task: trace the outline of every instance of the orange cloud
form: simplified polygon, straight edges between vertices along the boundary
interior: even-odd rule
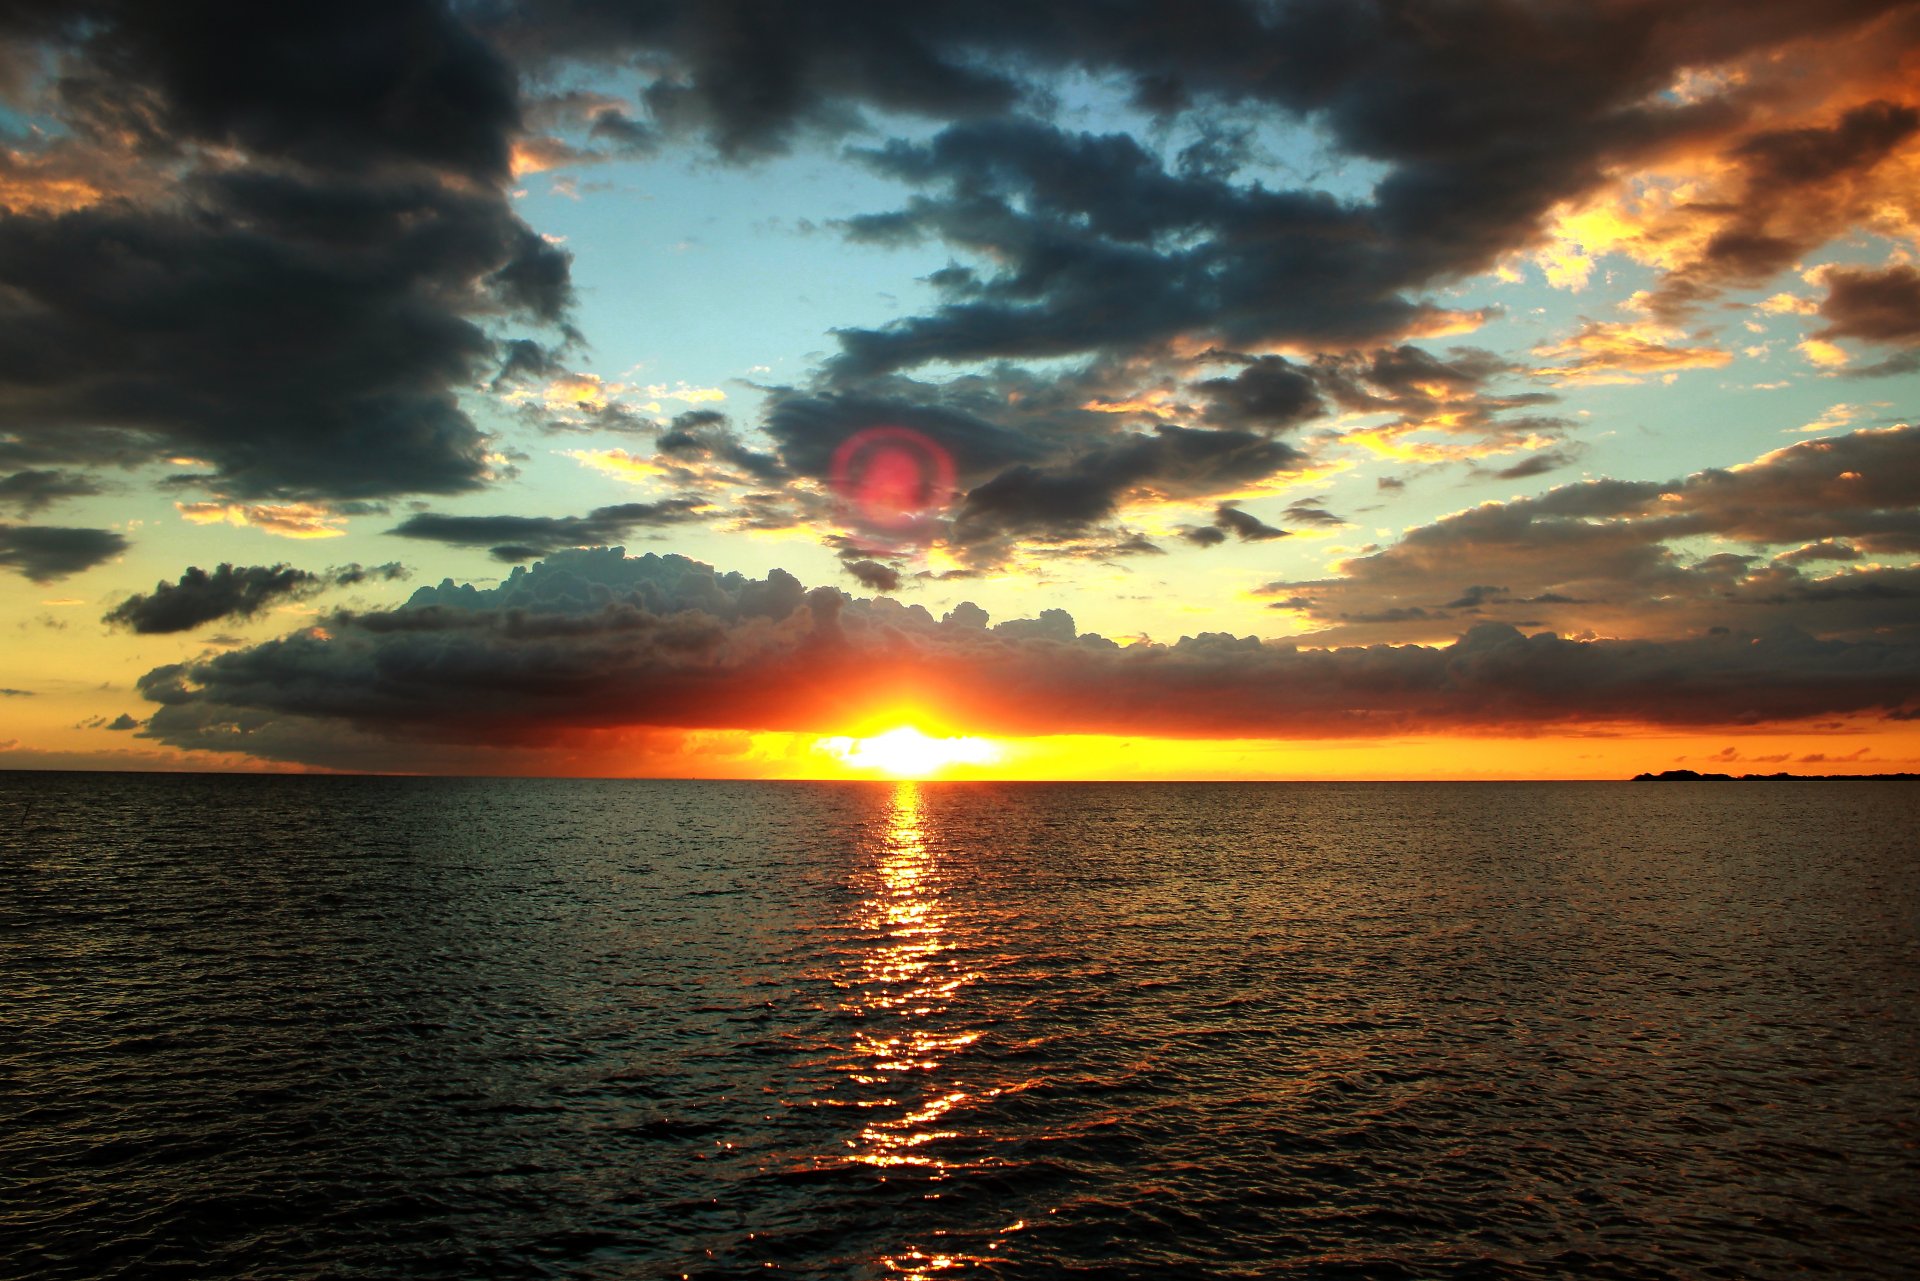
[[[621,449],[575,450],[561,451],[564,456],[572,458],[583,465],[619,479],[631,482],[644,482],[672,474],[669,469],[653,461]]]
[[[1536,347],[1533,354],[1558,363],[1534,370],[1536,375],[1580,384],[1639,382],[1638,374],[1666,373],[1693,368],[1718,368],[1731,364],[1732,354],[1715,346],[1679,344],[1684,335],[1676,328],[1651,321],[1642,320],[1619,323],[1588,322],[1569,339]]]
[[[1700,109],[1700,126],[1645,164],[1617,170],[1607,185],[1556,210],[1534,260],[1557,287],[1580,288],[1598,261],[1613,253],[1664,273],[1649,300],[1655,315],[1672,320],[1727,289],[1757,286],[1837,236],[1857,228],[1913,244],[1920,235],[1920,48],[1911,11],[1894,12],[1852,31],[1771,46],[1741,61],[1690,69],[1667,93]],[[1806,313],[1807,303],[1776,293],[1762,309]]]
[[[247,504],[217,501],[176,502],[175,507],[186,521],[200,525],[225,524],[240,527],[252,527],[271,535],[294,539],[322,539],[344,536],[346,517],[335,514],[326,504],[300,502],[273,504]]]

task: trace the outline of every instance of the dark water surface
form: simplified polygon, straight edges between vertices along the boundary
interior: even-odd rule
[[[0,775],[0,1271],[11,1277],[749,1277],[1203,1277],[1920,1276],[1920,786],[1898,784],[1196,785],[847,785],[32,775]]]

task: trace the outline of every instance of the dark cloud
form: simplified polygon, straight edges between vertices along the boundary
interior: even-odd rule
[[[1210,526],[1182,528],[1179,535],[1187,541],[1201,547],[1215,546],[1225,541],[1230,533],[1243,541],[1264,541],[1287,537],[1288,531],[1267,524],[1234,504],[1221,504],[1216,508],[1214,520]]]
[[[378,565],[368,566],[352,564],[329,571],[328,576],[334,586],[342,587],[353,586],[368,582],[393,582],[403,580],[410,576],[407,567],[398,562],[389,562]]]
[[[128,548],[128,542],[121,534],[101,529],[0,524],[0,566],[11,568],[34,582],[46,583],[78,573],[118,556]]]
[[[696,410],[676,415],[666,432],[657,437],[656,447],[662,454],[688,461],[712,462],[738,471],[753,483],[770,484],[789,478],[790,474],[779,459],[770,454],[748,448],[735,437],[726,416],[715,411]]]
[[[31,697],[36,695],[36,691],[8,688],[0,688],[0,697]]]
[[[190,566],[176,582],[159,582],[152,593],[135,594],[107,613],[102,621],[143,634],[166,634],[190,630],[215,620],[252,618],[272,606],[310,598],[331,587],[347,587],[373,581],[395,581],[406,576],[405,568],[396,562],[367,568],[354,563],[317,574],[284,564],[269,566],[236,566],[224,562],[210,572]]]
[[[1894,264],[1880,271],[1839,267],[1827,268],[1822,278],[1828,292],[1819,309],[1828,324],[1817,336],[1828,339],[1844,337],[1874,342],[1905,345],[1920,343],[1920,270],[1905,264]]]
[[[502,365],[498,327],[514,321],[556,325],[568,300],[567,256],[517,219],[506,201],[509,141],[519,126],[514,71],[444,7],[428,0],[293,7],[220,2],[154,7],[84,1],[52,10],[15,7],[0,22],[50,42],[63,62],[51,101],[70,136],[104,148],[140,138],[127,163],[149,179],[140,197],[0,218],[0,424],[53,461],[88,463],[180,453],[212,463],[210,482],[235,497],[323,498],[472,490],[487,479],[484,439],[455,398]]]
[[[850,437],[870,427],[904,427],[928,438],[952,459],[960,482],[984,479],[1009,465],[1040,460],[1078,431],[1111,430],[1111,425],[1066,423],[1033,408],[1024,409],[1015,423],[1002,422],[1006,400],[997,380],[974,378],[946,388],[897,381],[875,392],[810,394],[781,388],[771,397],[765,426],[787,465],[799,474],[817,478],[829,477],[835,451]]]
[[[1314,192],[1272,192],[1212,178],[1172,175],[1131,136],[1070,135],[1029,120],[953,126],[925,145],[896,142],[867,156],[881,173],[943,190],[941,196],[920,196],[898,213],[850,220],[849,234],[869,242],[936,238],[1001,265],[992,275],[952,276],[937,310],[878,329],[843,329],[832,375],[854,381],[936,362],[1071,356],[1159,347],[1182,335],[1208,335],[1230,348],[1304,338],[1324,346],[1400,335],[1427,313],[1380,283],[1379,238],[1366,213]]]
[[[111,721],[105,724],[102,728],[112,731],[129,731],[139,728],[143,723],[127,713],[123,713]]]
[[[1018,547],[1046,547],[1057,553],[1068,540],[1085,543],[1071,554],[1100,557],[1148,551],[1131,534],[1110,525],[1122,502],[1159,497],[1191,499],[1243,489],[1250,483],[1305,466],[1306,453],[1259,430],[1186,427],[1134,412],[1111,398],[1131,394],[1131,373],[1097,361],[1044,375],[1017,366],[1000,365],[935,384],[895,376],[877,380],[865,392],[775,390],[766,426],[786,465],[800,475],[829,479],[834,453],[849,437],[869,428],[905,428],[950,460],[959,490],[944,521],[935,513],[911,531],[889,531],[893,541],[948,540],[976,567],[1000,563]],[[857,513],[842,511],[839,519],[857,522]],[[1141,418],[1153,427],[1138,431]]]
[[[1857,561],[1867,554],[1899,560],[1920,552],[1920,429],[1870,429],[1794,444],[1734,469],[1711,469],[1668,483],[1601,480],[1561,486],[1534,497],[1477,506],[1410,530],[1393,545],[1344,562],[1336,579],[1270,583],[1264,592],[1293,600],[1321,625],[1316,642],[1385,641],[1446,635],[1460,625],[1464,576],[1504,584],[1499,599],[1483,593],[1468,603],[1570,633],[1688,635],[1720,626],[1739,632],[1786,625],[1822,636],[1908,636],[1920,634],[1919,569],[1875,564],[1812,577],[1802,566]],[[1745,544],[1751,555],[1712,547],[1715,542]],[[1789,550],[1769,560],[1759,552],[1775,547]]]
[[[1896,354],[1871,365],[1857,367],[1846,371],[1850,377],[1863,378],[1886,377],[1920,373],[1920,349]]]
[[[1287,536],[1287,531],[1267,524],[1251,514],[1231,504],[1223,504],[1216,509],[1215,526],[1229,532],[1244,541],[1265,541]]]
[[[1498,390],[1512,364],[1467,348],[1435,356],[1407,342],[1472,327],[1435,300],[1456,282],[1539,240],[1555,210],[1605,188],[1639,161],[1697,149],[1738,170],[1748,198],[1665,295],[1681,307],[1775,259],[1832,221],[1789,218],[1807,192],[1871,170],[1914,134],[1913,108],[1886,98],[1809,127],[1780,123],[1777,92],[1670,93],[1680,73],[1787,54],[1825,38],[1892,28],[1897,7],[1874,2],[1514,8],[1497,0],[1411,6],[1319,0],[1033,6],[1000,0],[778,4],[364,0],[316,9],[201,2],[149,10],[113,0],[28,3],[0,14],[0,26],[45,46],[57,146],[128,162],[114,197],[67,209],[34,206],[0,219],[0,465],[37,469],[188,454],[229,497],[338,499],[473,490],[498,474],[461,394],[557,377],[581,337],[567,327],[569,260],[511,212],[510,174],[699,139],[726,160],[749,161],[819,137],[861,136],[904,111],[934,124],[857,150],[862,163],[909,188],[896,208],[844,220],[844,234],[867,243],[941,242],[955,260],[928,278],[938,302],[889,325],[838,330],[838,350],[808,387],[771,389],[764,453],[717,419],[682,416],[658,445],[695,482],[822,480],[838,445],[864,425],[906,426],[937,442],[956,462],[953,532],[975,566],[1026,543],[1145,550],[1110,522],[1131,498],[1219,499],[1303,460],[1274,439],[1332,408],[1392,418],[1371,440],[1427,429],[1534,448],[1567,424],[1538,410],[1551,396]],[[668,519],[657,518],[417,517],[398,532],[487,547],[512,560]],[[1336,157],[1378,170],[1349,196],[1250,178],[1268,126],[1308,122]],[[1070,80],[1123,86],[1159,121],[1131,136],[1064,129],[1055,92]],[[565,414],[522,402],[549,429],[653,431],[653,424],[611,398]],[[747,528],[821,518],[824,504],[755,495],[741,502]],[[570,89],[581,63],[642,72],[637,101]],[[1542,472],[1550,449],[1509,467],[1510,479]]]
[[[57,470],[36,470],[28,469],[0,477],[0,506],[8,506],[22,514],[30,514],[68,498],[98,495],[102,491],[97,482],[82,474]]]
[[[271,566],[236,566],[222,562],[212,573],[190,566],[176,583],[159,582],[151,594],[136,594],[107,613],[103,621],[144,634],[181,632],[221,618],[251,618],[275,603],[313,595],[326,584],[320,576],[283,564]]]
[[[250,5],[239,0],[186,0],[163,11],[137,4],[62,0],[57,4],[15,6],[14,19],[55,12],[81,67],[64,78],[60,92],[83,123],[151,116],[160,139],[194,138],[252,153],[345,171],[418,162],[480,178],[503,178],[508,168],[508,133],[519,124],[514,73],[492,49],[453,19],[445,7],[422,0],[349,0],[320,7]]]
[[[1732,150],[1732,157],[1745,166],[1748,198],[1769,201],[1779,192],[1824,185],[1849,171],[1876,164],[1920,126],[1920,114],[1903,105],[1883,100],[1866,103],[1849,110],[1833,127],[1778,130],[1754,135]],[[1716,246],[1708,246],[1709,255],[1716,254]]]
[[[983,611],[964,605],[941,619],[887,598],[851,600],[824,588],[810,592],[781,571],[755,581],[673,557],[564,552],[488,591],[442,583],[393,611],[347,614],[252,648],[149,671],[139,688],[158,708],[145,732],[168,744],[330,764],[433,761],[437,749],[420,744],[531,746],[577,741],[580,734],[648,726],[821,730],[909,695],[922,706],[959,713],[979,732],[1315,737],[1638,722],[1678,726],[1737,725],[1898,708],[1920,696],[1920,646],[1886,642],[1820,640],[1790,629],[1673,641],[1573,641],[1493,623],[1472,626],[1453,644],[1309,650],[1216,633],[1129,647],[1079,632],[1064,610],[989,627]]]
[[[1239,428],[1264,428],[1278,430],[1293,428],[1326,412],[1310,372],[1278,356],[1266,356],[1250,361],[1239,373],[1230,378],[1202,380],[1194,384],[1194,390],[1211,397],[1206,413],[1207,420],[1215,425]]]
[[[1295,500],[1285,508],[1288,519],[1297,524],[1313,525],[1328,528],[1344,526],[1349,523],[1344,518],[1325,509],[1324,499],[1315,497]]]
[[[1244,346],[1299,336],[1322,348],[1402,334],[1426,314],[1417,293],[1490,263],[1533,237],[1549,210],[1600,186],[1621,166],[1690,143],[1735,136],[1759,103],[1730,94],[1697,101],[1666,92],[1684,70],[1742,60],[1869,27],[1892,3],[1635,6],[1514,9],[1494,2],[1401,6],[1330,0],[1205,0],[1176,9],[1146,0],[1069,7],[929,0],[906,9],[842,0],[799,6],[572,3],[499,7],[491,28],[529,60],[618,60],[639,51],[664,72],[645,96],[657,128],[702,134],[725,156],[746,157],[785,149],[801,136],[865,129],[871,111],[916,113],[954,123],[929,142],[874,148],[872,163],[931,192],[892,214],[854,221],[853,232],[875,240],[934,235],[998,267],[948,276],[955,293],[939,309],[888,328],[846,332],[840,372],[855,377],[934,361],[1063,354],[1153,344],[1178,331],[1238,333]],[[1253,151],[1234,112],[1313,119],[1338,153],[1375,162],[1385,171],[1365,203],[1230,183]],[[1131,82],[1136,104],[1188,129],[1177,161],[1166,166],[1129,138],[1065,134],[1021,115],[1058,75],[1079,73]],[[1858,165],[1898,126],[1863,109],[1821,139],[1780,131],[1734,143],[1761,186],[1814,182],[1820,154],[1837,151]]]
[[[489,26],[504,46],[551,59],[617,59],[639,48],[670,56],[673,74],[656,79],[643,98],[656,128],[672,134],[700,134],[720,155],[739,160],[781,152],[806,134],[837,134],[862,125],[861,106],[947,118],[1004,110],[1024,96],[1019,80],[984,63],[958,45],[988,14],[968,14],[942,3],[914,12],[852,0],[796,5],[717,3],[634,5],[572,0],[564,5],[491,4]]]
[[[642,503],[627,503],[598,508],[580,517],[466,516],[422,512],[412,516],[388,532],[403,537],[440,542],[456,546],[488,547],[496,559],[511,562],[525,561],[559,549],[617,542],[635,529],[663,527],[700,520],[710,505],[704,498],[682,497]]]
[[[901,574],[897,569],[870,559],[843,561],[843,569],[864,587],[877,592],[888,593],[897,592],[901,583]]]
[[[1189,497],[1238,487],[1304,465],[1305,455],[1287,444],[1253,432],[1160,427],[1151,435],[1133,435],[1085,453],[1070,464],[1045,467],[1023,465],[1011,468],[967,493],[954,518],[954,539],[961,545],[988,543],[1011,536],[1054,538],[1074,535],[1111,516],[1122,497],[1143,487],[1170,497]]]
[[[1523,479],[1545,474],[1569,465],[1574,461],[1573,451],[1565,448],[1549,448],[1528,455],[1510,466],[1493,470],[1492,474],[1496,479],[1510,480]]]
[[[496,391],[518,384],[537,382],[559,376],[567,372],[560,351],[529,338],[517,338],[501,344],[499,365],[490,385]]]

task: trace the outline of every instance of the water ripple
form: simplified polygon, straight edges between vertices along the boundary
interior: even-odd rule
[[[1207,786],[817,785],[0,775],[0,1276],[45,1278],[822,1277],[1771,1277],[1920,1275],[1920,875],[1920,790],[1893,785]]]

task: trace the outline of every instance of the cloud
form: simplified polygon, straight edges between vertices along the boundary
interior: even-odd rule
[[[871,590],[884,593],[896,592],[902,583],[899,570],[871,559],[846,560],[842,565],[846,572],[863,586]]]
[[[1707,345],[1683,345],[1681,331],[1671,326],[1648,321],[1609,323],[1588,321],[1571,337],[1535,348],[1535,354],[1553,363],[1535,370],[1537,375],[1572,382],[1633,382],[1639,374],[1672,372],[1689,369],[1726,367],[1733,359],[1731,352]]]
[[[1436,311],[1397,292],[1417,282],[1412,271],[1383,261],[1382,242],[1366,211],[1343,205],[1323,193],[1238,186],[1220,177],[1172,174],[1136,140],[1126,135],[1073,135],[1033,121],[983,121],[949,127],[925,145],[897,141],[863,154],[885,176],[933,187],[942,194],[916,197],[904,210],[848,220],[847,231],[854,240],[889,244],[933,237],[998,266],[990,275],[970,269],[936,280],[946,298],[935,310],[881,328],[840,330],[841,351],[828,368],[839,382],[854,382],[927,364],[1149,350],[1185,337],[1237,349],[1295,339],[1342,347],[1414,332]]]
[[[11,568],[34,582],[47,583],[78,573],[119,556],[128,548],[128,542],[122,535],[108,530],[84,528],[0,524],[0,566]]]
[[[0,477],[0,506],[10,507],[22,515],[32,514],[64,499],[96,495],[102,492],[100,486],[90,478],[80,474],[58,470],[40,470],[28,469]]]
[[[1860,550],[1848,543],[1832,540],[1824,540],[1808,544],[1775,557],[1778,562],[1795,565],[1827,561],[1836,562],[1857,561],[1863,556]]]
[[[356,563],[329,570],[326,575],[335,587],[355,586],[370,582],[395,582],[405,580],[411,572],[400,562],[388,562],[379,565],[363,566]]]
[[[1216,509],[1214,526],[1234,535],[1243,541],[1266,541],[1287,536],[1287,531],[1267,524],[1251,514],[1241,510],[1237,506],[1223,504]]]
[[[1920,129],[1920,110],[1909,104],[1880,99],[1849,106],[1831,121],[1755,132],[1738,141],[1726,156],[1738,177],[1725,206],[1705,203],[1706,233],[1694,255],[1669,273],[1647,301],[1654,314],[1670,320],[1728,288],[1761,285],[1852,222],[1865,218],[1881,191],[1874,172]],[[1682,217],[1701,218],[1701,210],[1687,210]]]
[[[253,618],[275,604],[306,600],[329,588],[354,586],[373,581],[393,581],[405,577],[406,570],[396,562],[367,568],[355,563],[317,573],[282,564],[270,566],[235,566],[224,562],[210,572],[190,566],[176,582],[159,582],[152,593],[135,594],[109,611],[102,621],[143,634],[180,633],[216,620]]]
[[[190,566],[176,583],[159,582],[151,594],[136,594],[106,613],[103,621],[144,634],[181,632],[221,618],[251,618],[275,602],[313,595],[325,584],[319,576],[287,565],[237,567],[223,562],[212,573]]]
[[[835,350],[803,385],[770,388],[761,424],[684,413],[658,437],[657,452],[579,451],[592,466],[661,466],[678,486],[735,501],[739,528],[856,527],[823,488],[837,445],[865,425],[904,425],[938,443],[955,462],[954,499],[906,541],[952,537],[969,570],[1030,556],[1147,554],[1128,510],[1158,502],[1231,503],[1302,470],[1322,442],[1289,436],[1330,411],[1389,419],[1346,432],[1345,444],[1413,463],[1510,457],[1506,479],[1542,474],[1568,457],[1549,393],[1498,388],[1527,372],[1491,352],[1411,346],[1474,328],[1498,312],[1449,300],[1461,282],[1542,244],[1578,216],[1619,227],[1566,262],[1618,249],[1659,267],[1648,320],[1593,323],[1545,350],[1548,377],[1606,382],[1726,363],[1709,338],[1663,327],[1730,284],[1760,277],[1851,224],[1893,233],[1913,222],[1915,112],[1899,61],[1914,19],[1880,4],[1511,9],[1492,0],[1410,8],[1318,0],[1046,7],[940,0],[885,10],[854,0],[748,10],[729,4],[395,5],[281,9],[215,4],[196,25],[97,0],[10,9],[0,28],[34,47],[20,90],[39,113],[0,175],[0,464],[27,474],[184,455],[205,460],[206,498],[181,512],[280,532],[337,530],[343,500],[475,491],[502,473],[469,399],[494,394],[543,430],[655,433],[659,398],[706,404],[715,388],[630,388],[567,368],[585,338],[569,327],[570,259],[512,212],[512,175],[690,144],[742,165],[820,140],[857,139],[856,160],[902,189],[893,207],[842,219],[836,230],[860,244],[938,243],[953,259],[926,279],[934,300],[895,321],[835,330]],[[624,524],[596,517],[415,517],[399,531],[523,557],[675,520],[671,500]],[[1080,132],[1058,108],[1067,85],[1132,94],[1132,132]],[[1295,177],[1262,140],[1294,125],[1348,175]],[[552,87],[638,67],[644,88],[625,96]],[[1852,314],[1843,298],[1805,353],[1827,355]],[[1907,368],[1902,351],[1862,373]]]
[[[909,530],[864,530],[850,504],[821,507],[808,513],[872,541],[944,542],[972,568],[1000,565],[1021,554],[1044,552],[1099,558],[1158,550],[1114,524],[1127,504],[1230,496],[1308,467],[1308,453],[1265,430],[1185,426],[1159,417],[1176,413],[1155,403],[1116,411],[1115,386],[1132,384],[1140,371],[1096,361],[1044,375],[1009,364],[933,384],[896,376],[876,380],[863,392],[775,390],[765,425],[784,465],[797,477],[830,482],[835,451],[848,438],[873,427],[910,430],[952,465],[956,491]],[[793,489],[789,497],[806,506],[807,490]],[[782,514],[773,528],[792,523]]]
[[[261,645],[148,672],[139,688],[158,708],[144,733],[172,745],[334,765],[434,761],[435,744],[533,747],[639,727],[798,729],[825,733],[907,698],[985,733],[1099,732],[1221,736],[1326,737],[1590,724],[1738,725],[1899,707],[1920,697],[1920,649],[1907,643],[1823,641],[1792,631],[1671,641],[1573,641],[1492,624],[1472,626],[1453,644],[1312,650],[1213,633],[1128,648],[1078,629],[1062,610],[991,626],[977,606],[961,606],[942,620],[887,598],[855,601],[774,570],[765,580],[720,573],[681,557],[562,552],[492,589],[425,587],[398,610],[346,614]]]
[[[1828,290],[1818,309],[1828,323],[1816,336],[1821,339],[1852,338],[1877,343],[1901,345],[1920,345],[1920,271],[1908,264],[1894,264],[1880,270],[1834,267],[1826,269],[1819,277]]]
[[[623,50],[647,49],[670,57],[672,74],[657,78],[642,97],[655,129],[674,136],[700,135],[722,156],[739,161],[783,152],[804,135],[835,135],[861,124],[860,105],[940,117],[1003,110],[1023,96],[1019,83],[950,43],[981,24],[951,11],[920,20],[902,12],[877,21],[873,9],[848,0],[747,14],[704,5],[641,8],[590,2],[546,11],[504,6],[494,11],[491,33],[502,46],[555,62],[617,58]]]
[[[397,536],[463,546],[488,547],[496,559],[510,562],[525,561],[558,549],[606,543],[622,539],[636,528],[656,528],[698,521],[711,508],[706,499],[681,496],[652,502],[620,504],[598,508],[581,517],[468,516],[418,512],[388,532]]]
[[[175,508],[184,520],[197,525],[224,524],[239,527],[250,527],[275,536],[301,540],[339,537],[345,534],[346,506],[305,502],[260,504],[235,503],[219,501],[175,502]]]
[[[1568,466],[1574,461],[1574,451],[1566,448],[1553,448],[1535,453],[1508,467],[1496,469],[1491,473],[1498,479],[1513,480],[1529,478]]]
[[[1180,532],[1181,537],[1192,544],[1202,547],[1216,546],[1224,542],[1230,533],[1243,541],[1265,541],[1289,536],[1288,531],[1269,525],[1234,505],[1222,504],[1216,508],[1214,520],[1211,525],[1199,527],[1185,527]],[[1311,507],[1305,507],[1304,511],[1317,511]]]
[[[1019,465],[968,491],[953,520],[953,541],[962,546],[989,545],[1014,537],[1057,539],[1075,536],[1111,516],[1122,497],[1146,490],[1163,497],[1187,498],[1238,488],[1305,465],[1305,455],[1293,447],[1261,434],[1244,431],[1193,429],[1161,425],[1150,435],[1136,434],[1090,450],[1069,462],[1045,467]]]
[[[138,7],[80,1],[54,20],[17,8],[0,26],[44,46],[46,65],[60,70],[37,90],[62,147],[107,149],[145,177],[130,196],[20,209],[0,221],[0,410],[18,439],[56,462],[77,465],[184,453],[211,463],[207,483],[235,499],[310,499],[463,492],[486,482],[484,439],[457,399],[500,362],[505,324],[558,325],[568,301],[567,256],[514,217],[507,198],[509,140],[520,126],[514,70],[442,6],[424,1],[309,8],[216,4],[188,23]]]
[[[1502,392],[1496,389],[1500,381],[1527,372],[1519,365],[1482,348],[1452,347],[1442,356],[1408,344],[1370,350],[1317,355],[1312,366],[1313,377],[1326,396],[1347,415],[1388,415],[1383,423],[1346,430],[1341,440],[1397,461],[1435,463],[1482,458],[1543,446],[1566,430],[1568,420],[1540,412],[1560,398],[1554,393],[1539,391]]]
[[[1863,167],[1899,133],[1899,107],[1876,114],[1858,101],[1817,136],[1766,125],[1804,105],[1802,86],[1894,78],[1867,55],[1900,47],[1899,19],[1878,5],[1828,6],[1773,0],[1760,14],[1690,5],[1679,16],[1638,8],[1529,10],[1522,21],[1498,5],[1473,3],[1414,11],[1322,0],[1279,6],[1212,0],[1172,10],[1142,2],[1043,12],[1015,5],[928,3],[877,20],[869,6],[838,0],[744,19],[728,6],[641,9],[597,2],[501,15],[493,30],[537,67],[575,58],[615,61],[638,50],[664,70],[644,99],[659,130],[703,136],[724,156],[741,160],[873,126],[872,112],[912,112],[950,123],[928,141],[871,148],[871,164],[928,192],[897,211],[852,221],[854,234],[877,241],[932,235],[994,267],[985,275],[968,266],[944,278],[953,295],[931,313],[844,335],[843,372],[858,376],[939,359],[976,359],[1149,346],[1173,333],[1222,330],[1270,342],[1294,336],[1322,348],[1411,333],[1429,313],[1417,292],[1483,268],[1534,238],[1552,213],[1676,153],[1731,145],[1755,203]],[[1229,181],[1256,150],[1247,140],[1247,117],[1313,119],[1335,152],[1381,166],[1369,200],[1341,202],[1307,191],[1270,191]],[[1075,75],[1131,86],[1136,107],[1188,132],[1172,165],[1123,136],[1073,135],[1030,118],[1058,78]],[[1774,93],[1739,91],[1749,78]]]
[[[1316,497],[1296,499],[1285,508],[1288,519],[1295,523],[1329,528],[1344,526],[1350,523],[1342,517],[1325,509],[1324,499]]]
[[[677,415],[655,444],[660,453],[687,463],[707,464],[734,469],[745,480],[762,485],[777,483],[791,476],[781,461],[772,455],[746,447],[734,435],[725,416],[713,410],[694,410]]]
[[[1716,627],[1745,632],[1788,626],[1821,636],[1906,637],[1920,632],[1920,570],[1901,564],[1920,551],[1920,430],[1903,426],[1804,440],[1734,468],[1712,469],[1667,483],[1596,480],[1564,485],[1530,498],[1482,504],[1407,531],[1396,543],[1340,563],[1336,576],[1314,581],[1278,581],[1261,590],[1317,623],[1316,644],[1433,639],[1485,618],[1576,634],[1655,637],[1692,636]],[[1810,575],[1803,566],[1857,561],[1866,553],[1894,561]],[[1502,585],[1499,596],[1462,597],[1465,575]],[[1794,549],[1769,559],[1766,548]]]
[[[1312,373],[1278,356],[1266,356],[1251,360],[1234,377],[1202,380],[1195,383],[1192,390],[1211,397],[1205,417],[1210,424],[1228,428],[1281,430],[1296,427],[1326,412]]]

